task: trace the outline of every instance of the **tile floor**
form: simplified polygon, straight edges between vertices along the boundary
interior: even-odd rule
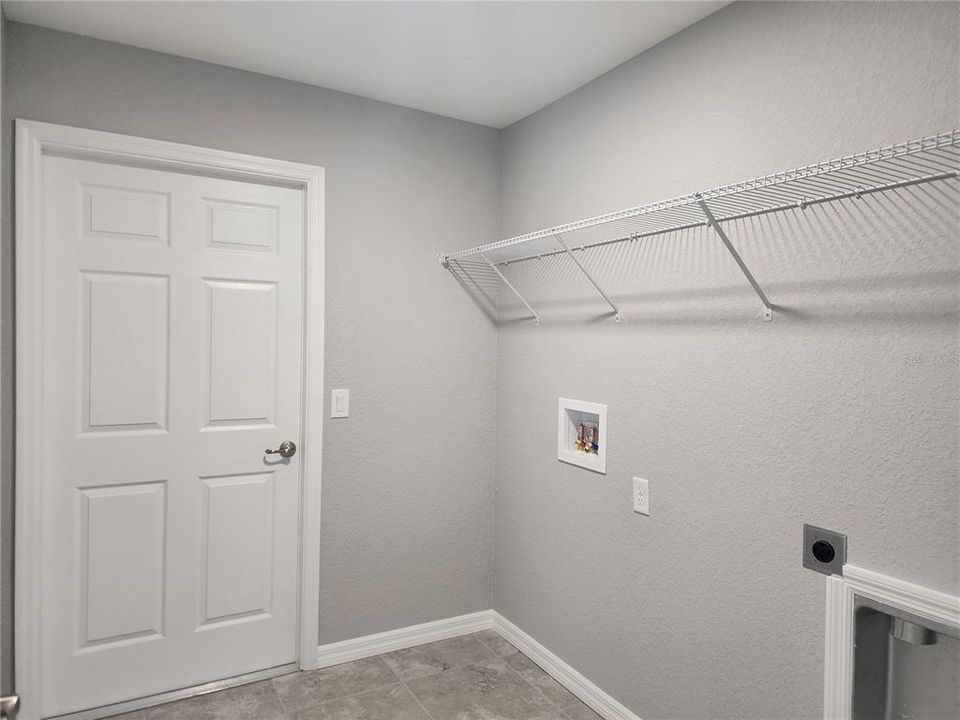
[[[485,631],[324,669],[289,675],[111,718],[110,720],[597,720],[601,718],[494,631]]]

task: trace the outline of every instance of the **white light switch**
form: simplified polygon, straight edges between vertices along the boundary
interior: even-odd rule
[[[331,418],[341,418],[349,416],[349,389],[333,389],[331,395]]]
[[[634,512],[650,516],[650,502],[649,481],[646,479],[635,477],[633,479],[633,506]]]

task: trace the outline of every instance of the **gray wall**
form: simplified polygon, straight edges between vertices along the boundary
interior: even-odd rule
[[[502,133],[279,80],[16,24],[6,27],[3,121],[2,368],[4,509],[11,495],[11,120],[21,116],[321,164],[327,168],[327,387],[352,387],[353,417],[325,425],[321,640],[327,642],[490,607],[491,543],[495,553],[493,606],[644,717],[814,718],[821,712],[824,578],[800,569],[800,529],[804,520],[850,533],[850,561],[950,592],[958,592],[957,192],[930,186],[879,199],[737,223],[732,236],[781,310],[772,325],[757,320],[757,302],[715,237],[701,230],[644,242],[629,251],[585,255],[627,307],[624,326],[615,326],[571,271],[552,261],[513,270],[543,304],[543,326],[508,325],[497,335],[431,256],[451,245],[466,245],[957,126],[958,18],[956,5],[743,4],[729,7]],[[555,462],[556,399],[560,394],[610,404],[610,452],[606,477]],[[630,476],[651,477],[654,515],[645,519],[630,512]],[[491,531],[492,431],[496,406],[498,492]],[[418,437],[442,440],[413,443],[404,430],[413,420]]]
[[[5,560],[13,539],[13,525],[7,517],[0,517],[0,696],[12,690],[6,682],[10,669],[5,649],[12,646],[12,623],[13,591],[11,578],[12,564]],[[0,507],[7,508],[12,501],[12,486],[7,480],[12,448],[11,439],[5,419],[0,425]],[[8,399],[5,391],[8,359],[5,343],[0,342],[0,418],[12,417],[13,410],[7,406]],[[3,78],[3,40],[5,24],[2,6],[0,4],[0,118],[2,114]],[[0,301],[0,338],[6,338],[9,330],[6,321],[6,311],[4,303]],[[0,291],[7,281],[7,256],[0,251]],[[0,206],[0,228],[5,220],[5,209]]]
[[[850,533],[850,562],[942,590],[958,592],[958,190],[956,184],[734,223],[730,234],[780,310],[771,325],[758,320],[759,303],[716,237],[701,230],[584,255],[625,306],[626,321],[617,327],[573,272],[549,260],[510,268],[540,303],[542,326],[509,325],[500,334],[494,607],[647,720],[658,718],[822,718],[824,577],[800,568],[803,521]],[[502,231],[511,235],[958,126],[958,5],[745,3],[726,8],[502,133]],[[609,403],[609,451],[606,477],[555,461],[557,396]],[[652,517],[631,513],[631,476],[651,479]]]
[[[434,255],[452,246],[490,242],[498,235],[497,131],[273,78],[9,22],[5,38],[3,125],[3,428],[5,449],[11,433],[12,245],[10,229],[12,121],[25,118],[151,137],[321,165],[326,168],[326,385],[351,388],[351,418],[325,421],[323,482],[320,640],[330,642],[491,607],[492,460],[496,335],[453,280],[438,268]],[[4,513],[10,511],[11,461],[5,453],[3,467]],[[9,574],[9,552],[2,567]]]

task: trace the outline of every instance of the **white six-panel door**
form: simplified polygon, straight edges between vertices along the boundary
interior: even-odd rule
[[[43,162],[43,462],[40,474],[40,683],[42,716],[46,717],[151,695],[296,661],[300,482],[300,453],[286,460],[264,452],[286,439],[301,444],[303,194],[300,190],[45,155]]]

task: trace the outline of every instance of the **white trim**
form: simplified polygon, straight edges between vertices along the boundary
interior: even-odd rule
[[[327,667],[442,640],[482,631],[493,628],[492,611],[488,610],[388,631],[339,642],[322,645],[317,648],[317,667]]]
[[[825,644],[824,671],[824,720],[850,720],[852,713],[853,666],[854,646],[854,594],[848,587],[841,576],[831,576],[827,578],[826,593]]]
[[[2,78],[4,19],[2,6],[0,6],[0,78]],[[0,697],[4,694],[5,685],[3,671],[3,659],[8,649],[0,644]],[[0,527],[0,579],[5,580],[6,566],[3,551],[3,529]],[[4,448],[7,429],[2,417],[0,418],[0,459],[4,458]],[[0,490],[0,524],[5,520],[2,492]],[[3,593],[0,591],[0,619],[5,617],[3,610]],[[6,296],[2,292],[2,281],[0,281],[0,305],[6,302]],[[0,642],[5,641],[6,628],[0,626]],[[0,352],[0,377],[3,377],[2,366],[2,352]],[[2,228],[2,210],[0,210],[0,228]],[[0,467],[0,477],[5,472],[5,468]],[[2,117],[2,107],[0,107],[0,117]]]
[[[98,720],[153,707],[228,689],[292,673],[298,671],[297,663],[290,664],[262,670],[223,680],[207,683],[189,688],[166,692],[112,705],[56,716],[54,720]]]
[[[491,611],[493,620],[493,628],[508,641],[605,720],[641,720],[638,716],[532,637],[495,611]]]
[[[852,714],[855,630],[855,599],[859,596],[949,627],[960,630],[960,598],[848,564],[844,566],[843,577],[832,576],[827,579],[826,598],[826,627],[824,669],[824,720],[851,720]]]
[[[42,292],[43,288],[41,178],[42,158],[45,153],[91,158],[135,165],[302,188],[305,198],[305,268],[304,401],[303,449],[300,573],[300,630],[298,658],[304,670],[314,667],[319,618],[319,558],[323,399],[324,241],[324,168],[314,166],[156,140],[24,120],[16,120],[15,216],[16,294],[16,488],[15,667],[24,720],[37,720],[33,706],[39,697],[39,562],[41,546],[39,484],[32,480],[40,475],[42,456],[41,379],[37,370],[42,353]]]
[[[16,692],[20,695],[24,714],[29,718],[34,701],[40,696],[39,650],[39,616],[40,584],[39,561],[41,548],[39,523],[26,521],[39,515],[39,484],[30,482],[30,478],[39,476],[42,465],[41,442],[42,432],[40,383],[37,358],[42,357],[41,313],[42,299],[42,251],[39,231],[41,216],[39,204],[31,201],[42,196],[40,165],[42,157],[41,142],[29,125],[18,121],[16,128],[15,181],[15,215],[16,367],[15,390],[16,401],[15,480],[15,557],[14,610]]]
[[[317,650],[317,667],[327,667],[442,640],[491,629],[495,631],[606,720],[640,720],[640,718],[529,635],[494,610],[488,610],[319,646]]]
[[[303,416],[301,441],[302,459],[300,598],[300,618],[299,664],[302,670],[316,669],[314,646],[319,639],[321,490],[324,393],[325,212],[325,176],[323,168],[313,168],[314,175],[305,181],[305,222],[304,325]]]

